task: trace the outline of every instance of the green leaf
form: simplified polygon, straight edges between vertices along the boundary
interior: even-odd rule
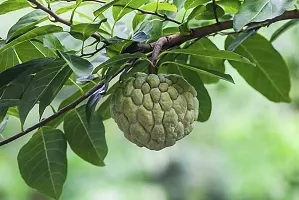
[[[101,25],[102,21],[98,23],[82,23],[75,25],[71,25],[70,32],[70,34],[75,38],[84,41],[87,39],[93,34],[98,31]]]
[[[80,57],[76,55],[72,54],[65,53],[60,51],[57,51],[60,56],[61,57],[66,61],[69,66],[78,77],[87,76],[89,76],[91,73],[93,69],[93,65],[87,60]]]
[[[64,30],[61,27],[53,25],[45,25],[45,26],[34,28],[36,29],[31,30],[7,44],[3,47],[0,49],[0,53],[2,53],[6,50],[24,42],[30,40],[39,36],[40,36],[52,33],[61,32]]]
[[[260,35],[256,34],[250,38],[245,41],[236,48],[235,52],[239,53],[240,55],[248,57],[250,60],[256,64],[256,67],[248,66],[248,64],[244,63],[230,61],[231,65],[235,68],[246,81],[251,86],[270,100],[276,102],[290,102],[291,100],[289,96],[290,88],[290,77],[288,69],[282,57],[266,39]],[[232,35],[227,37],[225,44],[227,49],[228,45],[237,37]]]
[[[61,89],[72,73],[71,69],[65,64],[60,70],[57,74],[49,84],[46,89],[43,93],[40,99],[39,106],[39,112],[41,118],[47,106],[51,104],[51,103],[57,95],[58,93]]]
[[[201,5],[202,5],[210,1],[211,0],[186,0],[184,4],[184,8],[187,10],[198,6]]]
[[[217,59],[223,59],[245,63],[253,65],[256,65],[246,58],[236,53],[228,51],[222,50],[214,50],[208,49],[202,50],[184,49],[173,49],[175,50],[164,51],[164,52],[160,54],[159,59],[162,55],[167,54],[184,54],[196,56],[201,57]]]
[[[208,120],[210,117],[212,108],[212,104],[211,99],[208,92],[200,78],[198,74],[193,71],[186,68],[178,67],[175,62],[175,64],[168,67],[167,68],[167,73],[172,73],[180,75],[184,77],[188,82],[190,84],[194,87],[197,92],[197,98],[199,102],[199,111],[197,121],[203,122]]]
[[[66,116],[64,120],[64,127],[65,135],[72,150],[80,157],[86,161],[94,165],[99,166],[104,166],[104,160],[106,156],[108,151],[106,142],[105,137],[105,128],[101,118],[95,114],[91,117],[91,123],[89,124],[87,123],[85,111],[85,105],[80,107],[69,112]]]
[[[243,32],[239,34],[238,35],[234,41],[232,41],[232,42],[227,49],[229,51],[235,51],[236,48],[240,45],[246,40],[250,37],[257,33],[257,30],[256,29],[252,29],[252,30],[244,32]]]
[[[210,57],[206,58],[206,57],[193,56],[189,56],[190,64],[195,66],[198,65],[199,65],[207,69],[209,69],[217,71],[223,73],[225,72],[224,60],[220,59],[215,59]],[[208,49],[215,50],[219,50],[215,44],[210,40],[207,38],[203,38],[199,40],[194,42],[186,48],[196,50],[203,50]],[[215,78],[211,78],[210,76],[205,76],[207,75],[200,74],[201,80],[205,83],[214,83],[218,82],[219,79]]]
[[[62,192],[63,185],[65,182],[67,174],[67,163],[66,152],[67,144],[63,134],[60,130],[54,129],[48,127],[44,127],[39,129],[25,145],[21,149],[19,153],[17,158],[20,172],[22,177],[28,186],[33,188],[46,195],[55,199],[59,199]]]
[[[10,107],[17,106],[20,100],[18,99],[0,99],[0,109],[6,108]]]
[[[30,5],[27,1],[23,0],[7,0],[3,2],[0,5],[0,15],[8,13],[12,11],[18,10],[24,8],[29,7]]]
[[[225,13],[234,14],[235,14],[239,11],[241,6],[241,2],[238,0],[220,0],[222,1],[217,1],[217,4],[224,8]]]
[[[104,120],[110,119],[111,117],[110,109],[111,95],[109,95],[109,96],[103,99],[102,100],[101,104],[99,106],[98,110],[96,111],[102,118]]]
[[[94,16],[96,16],[96,18],[100,15],[105,11],[111,7],[115,4],[119,2],[121,0],[113,0],[109,2],[102,6],[98,9],[95,11],[94,12]]]
[[[146,2],[146,0],[119,0],[117,6],[114,5],[112,11],[113,19],[116,21],[120,20],[123,16],[132,11],[134,10],[131,8],[138,8]]]
[[[244,0],[244,1],[238,13],[234,16],[233,25],[235,31],[239,31],[247,24],[251,22],[260,22],[269,19],[273,18],[280,15],[288,9],[294,6],[297,0],[258,0],[254,1],[250,0]]]
[[[23,125],[28,114],[35,104],[42,98],[44,94],[48,95],[51,93],[49,90],[53,89],[52,83],[54,85],[56,85],[56,83],[57,79],[61,78],[62,74],[64,75],[64,70],[62,69],[68,66],[64,66],[65,62],[60,59],[58,59],[53,62],[43,67],[43,70],[40,71],[35,74],[33,79],[30,83],[26,89],[19,105],[19,110],[20,120],[22,124]],[[46,103],[44,102],[42,107],[44,107]]]
[[[123,62],[123,63],[129,60],[129,59],[140,58],[146,60],[148,60],[146,55],[142,53],[138,52],[137,53],[129,54],[122,54],[118,56],[113,57],[101,64],[95,68],[93,73],[95,73],[99,71],[100,69],[108,67],[119,67],[122,65],[114,66],[118,63]]]
[[[291,20],[286,23],[277,29],[272,35],[270,39],[270,42],[273,42],[274,41],[281,35],[291,28],[295,26],[299,23],[299,20],[298,19],[294,19],[292,20]]]
[[[173,4],[166,2],[151,2],[149,3],[148,3],[140,7],[140,9],[148,11],[163,11],[161,10],[165,11],[176,12],[178,11],[177,7]]]
[[[42,19],[46,18],[48,14],[41,10],[35,10],[27,14],[20,18],[16,24],[15,24],[9,29],[6,41],[8,42],[18,37],[35,28],[36,28],[36,25],[42,21]]]
[[[204,68],[197,65],[198,66],[194,66],[189,64],[180,63],[176,61],[177,62],[165,61],[167,62],[163,62],[160,67],[164,66],[162,65],[167,65],[167,64],[171,65],[175,65],[186,68],[187,69],[191,70],[208,75],[209,76],[210,76],[222,79],[232,83],[234,83],[234,82],[231,76],[227,74],[221,73],[217,71]]]

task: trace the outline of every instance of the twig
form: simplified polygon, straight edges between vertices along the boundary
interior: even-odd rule
[[[64,19],[60,17],[53,11],[41,4],[39,1],[35,0],[26,0],[29,2],[35,5],[36,5],[35,9],[40,9],[47,13],[52,17],[54,18],[55,22],[59,22],[64,24],[68,26],[71,26],[72,24],[71,22]],[[96,39],[97,40],[101,40],[101,36],[95,33],[91,35],[93,36],[92,37]]]
[[[163,47],[169,40],[167,36],[165,37],[161,37],[155,44],[152,54],[151,60],[152,64],[150,64],[149,69],[149,73],[152,74],[154,73],[155,74],[157,73],[157,69],[156,64],[157,58],[159,55]]]
[[[217,24],[219,24],[219,20],[217,14],[217,5],[215,0],[212,1],[213,6],[213,10],[215,19]]]

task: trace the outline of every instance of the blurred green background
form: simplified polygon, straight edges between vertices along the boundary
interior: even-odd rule
[[[227,72],[232,75],[236,83],[235,85],[221,81],[216,85],[207,85],[213,102],[213,109],[210,121],[203,123],[196,123],[194,131],[174,146],[158,152],[150,151],[146,149],[137,147],[125,139],[113,120],[106,121],[106,134],[109,151],[106,161],[106,167],[100,169],[85,162],[69,150],[68,155],[68,175],[61,200],[149,200],[153,199],[162,200],[244,200],[248,199],[263,200],[292,200],[299,199],[299,68],[298,43],[299,28],[295,27],[278,39],[274,44],[275,48],[282,53],[287,62],[292,74],[292,89],[291,96],[294,102],[290,104],[279,104],[271,102],[255,91],[227,64]],[[0,148],[0,200],[41,200],[48,199],[26,185],[19,174],[17,162],[17,154],[22,145],[27,142],[31,134],[17,141]],[[9,27],[28,10],[23,10],[13,14],[0,16],[0,37],[5,38]],[[9,137],[20,130],[18,120],[11,117],[3,134],[4,137]],[[275,29],[283,23],[279,23],[263,29],[261,33],[268,38]],[[36,110],[31,113],[26,126],[35,123],[38,118]],[[216,37],[212,38],[219,47],[223,46],[223,37]],[[61,92],[60,97],[67,95]]]

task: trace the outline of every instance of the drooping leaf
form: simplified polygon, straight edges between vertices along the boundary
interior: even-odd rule
[[[105,137],[105,128],[101,118],[95,113],[91,118],[90,124],[87,123],[85,111],[85,105],[84,105],[76,109],[74,109],[68,113],[64,120],[64,127],[65,135],[70,146],[73,151],[80,157],[86,161],[94,165],[99,166],[104,166],[104,160],[106,156],[108,151],[106,142]]]
[[[239,31],[247,24],[251,22],[260,22],[277,16],[280,15],[288,9],[295,5],[296,1],[297,0],[254,0],[256,1],[248,0],[244,0],[244,1],[238,13],[234,16],[233,25],[235,31]]]
[[[222,79],[232,83],[234,83],[234,82],[231,76],[227,74],[222,73],[217,71],[204,68],[197,65],[196,66],[188,64],[181,63],[176,61],[177,62],[165,61],[167,62],[163,62],[160,66],[161,67],[164,65],[177,65],[177,66],[185,68],[191,70],[208,75],[209,76],[210,76]]]
[[[87,60],[76,55],[63,52],[59,51],[57,51],[60,56],[66,61],[69,66],[78,77],[87,76],[89,76],[91,73],[93,69],[93,65]]]
[[[57,59],[51,63],[45,66],[44,66],[43,70],[37,72],[33,79],[29,84],[26,89],[19,105],[19,110],[20,120],[22,124],[23,125],[28,114],[35,104],[37,104],[39,100],[40,101],[44,94],[48,95],[52,93],[50,91],[54,88],[51,84],[56,85],[57,81],[57,79],[61,78],[61,80],[64,76],[66,72],[62,69],[65,67],[65,62],[61,59]],[[44,107],[48,101],[45,101],[42,107]]]
[[[4,14],[17,10],[31,6],[30,5],[27,1],[21,0],[7,0],[3,2],[0,5],[0,15]]]
[[[295,19],[291,20],[286,23],[277,29],[272,35],[270,39],[270,42],[272,42],[276,40],[281,35],[291,28],[297,25],[298,23],[299,25],[299,20]]]
[[[196,56],[201,57],[211,58],[218,59],[223,59],[235,61],[249,64],[254,65],[254,63],[249,60],[245,57],[233,52],[222,50],[215,50],[207,49],[203,50],[185,49],[175,49],[173,50],[165,51],[162,53],[161,53],[159,57],[160,57],[164,54],[184,54]]]
[[[101,100],[102,102],[99,107],[97,111],[95,112],[99,113],[97,114],[101,116],[103,120],[107,120],[107,119],[111,118],[110,107],[111,95],[108,96],[108,97]]]
[[[55,199],[59,199],[62,192],[63,185],[66,179],[67,173],[67,163],[66,152],[67,144],[63,134],[60,130],[49,128],[51,127],[44,127],[39,129],[25,145],[21,149],[18,155],[18,163],[20,172],[22,177],[28,186],[33,188],[46,195]]]
[[[270,100],[276,102],[290,102],[291,100],[289,96],[290,86],[290,77],[288,69],[285,62],[281,56],[273,47],[270,42],[260,35],[256,34],[245,41],[236,48],[235,52],[250,59],[250,60],[256,64],[255,68],[245,63],[238,63],[233,61],[229,61],[233,67],[237,69],[240,74],[246,81],[251,86]],[[225,43],[227,48],[236,37],[232,35],[228,36]]]

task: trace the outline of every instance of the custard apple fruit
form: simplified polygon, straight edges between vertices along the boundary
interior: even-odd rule
[[[196,90],[181,76],[173,74],[152,74],[148,75],[144,73],[136,73],[134,76],[124,80],[112,95],[111,102],[111,114],[118,126],[124,133],[125,137],[132,142],[141,147],[145,147],[152,150],[160,150],[166,147],[174,145],[179,140],[190,133],[193,129],[193,122],[197,119],[198,113],[198,103]]]

